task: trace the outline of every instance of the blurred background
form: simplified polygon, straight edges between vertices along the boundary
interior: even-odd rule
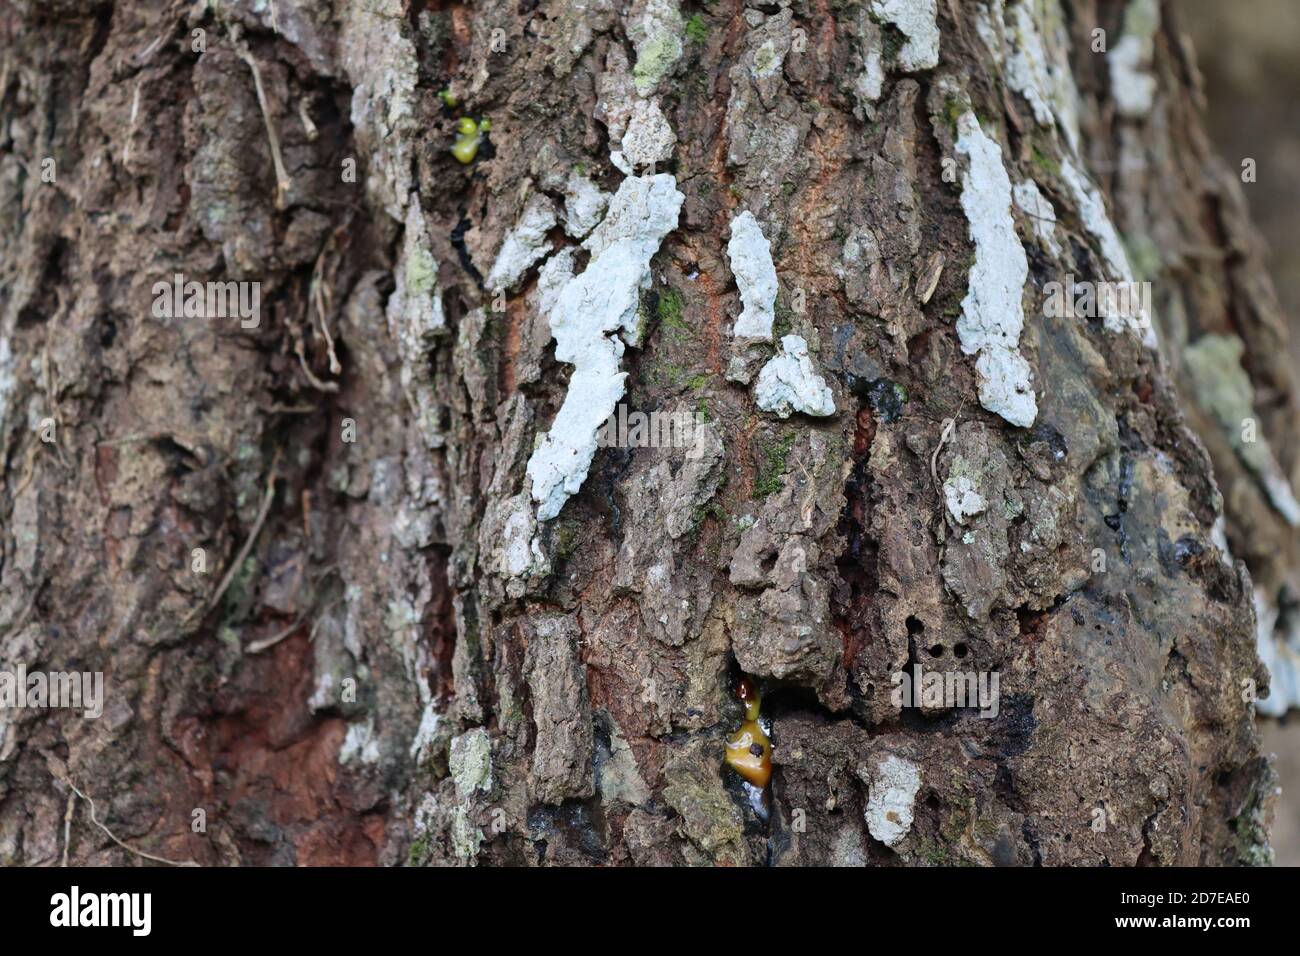
[[[1204,80],[1208,107],[1207,130],[1222,157],[1237,170],[1243,159],[1252,158],[1257,162],[1257,181],[1243,186],[1255,223],[1269,246],[1269,270],[1291,329],[1291,356],[1300,364],[1300,2],[1296,0],[1180,0],[1176,5],[1183,27],[1191,34]],[[1300,713],[1293,710],[1282,720],[1260,718],[1264,750],[1273,752],[1282,787],[1272,835],[1277,865],[1300,866]]]

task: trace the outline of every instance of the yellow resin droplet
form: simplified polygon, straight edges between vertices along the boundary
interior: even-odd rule
[[[725,761],[751,784],[761,789],[767,786],[772,772],[770,741],[757,721],[760,713],[761,697],[748,678],[741,678],[736,687],[736,695],[745,705],[745,720],[740,729],[729,737],[726,744]]]
[[[458,137],[451,149],[455,158],[463,164],[471,164],[475,158],[480,141],[479,135]]]
[[[747,720],[742,727],[727,739],[725,761],[750,783],[761,789],[766,787],[770,779],[772,770],[770,742],[756,720]]]
[[[491,129],[490,121],[485,117],[481,122],[475,122],[471,117],[462,117],[457,124],[457,135],[451,151],[456,159],[463,164],[469,164],[474,160],[485,133]]]

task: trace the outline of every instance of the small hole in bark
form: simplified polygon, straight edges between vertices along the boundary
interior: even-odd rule
[[[907,632],[910,636],[914,636],[923,633],[925,629],[924,625],[919,619],[914,616],[908,616],[905,621]]]
[[[967,657],[968,649],[964,643],[959,643],[954,646],[953,650],[954,656],[960,659]]]
[[[935,644],[930,648],[929,652],[932,657],[937,658],[943,656],[944,649],[941,644]]]

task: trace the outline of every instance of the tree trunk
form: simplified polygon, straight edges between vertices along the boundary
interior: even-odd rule
[[[1170,4],[1042,0],[729,3],[381,0],[210,0],[206,3],[16,0],[0,12],[0,447],[4,454],[0,670],[104,672],[102,717],[53,706],[0,709],[0,862],[272,864],[1224,864],[1266,861],[1271,769],[1257,749],[1252,691],[1267,695],[1254,618],[1286,634],[1300,589],[1293,473],[1297,416],[1282,327],[1232,172],[1211,157],[1199,127],[1198,74]],[[740,680],[756,692],[774,772],[760,788],[723,761],[727,739],[745,722]],[[1150,304],[1054,310],[1067,275],[1100,291],[1150,281]],[[933,675],[971,674],[976,699],[903,694],[920,667]],[[242,282],[244,312],[184,286]]]

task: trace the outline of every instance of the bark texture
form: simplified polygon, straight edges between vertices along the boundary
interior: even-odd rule
[[[1300,591],[1294,496],[1296,401],[1282,326],[1235,180],[1206,147],[1195,61],[1169,3],[1079,0],[790,2],[302,0],[12,2],[0,15],[0,444],[4,465],[0,667],[105,672],[106,705],[98,721],[59,710],[0,710],[0,862],[136,863],[90,816],[139,851],[208,864],[1231,864],[1265,862],[1272,772],[1258,750],[1250,688],[1269,689],[1256,652],[1256,616],[1285,635]],[[583,421],[610,403],[706,420],[689,447],[600,448],[584,470]],[[966,708],[896,706],[893,675],[914,664],[1001,676],[997,717]],[[776,772],[760,799],[723,762],[724,739],[743,719],[731,685],[743,673],[762,689]],[[1151,281],[1153,329],[1120,317],[1045,317],[1048,283],[1077,281]],[[156,316],[154,283],[185,280],[260,282],[261,321]],[[469,164],[452,156],[459,120],[492,121]]]

